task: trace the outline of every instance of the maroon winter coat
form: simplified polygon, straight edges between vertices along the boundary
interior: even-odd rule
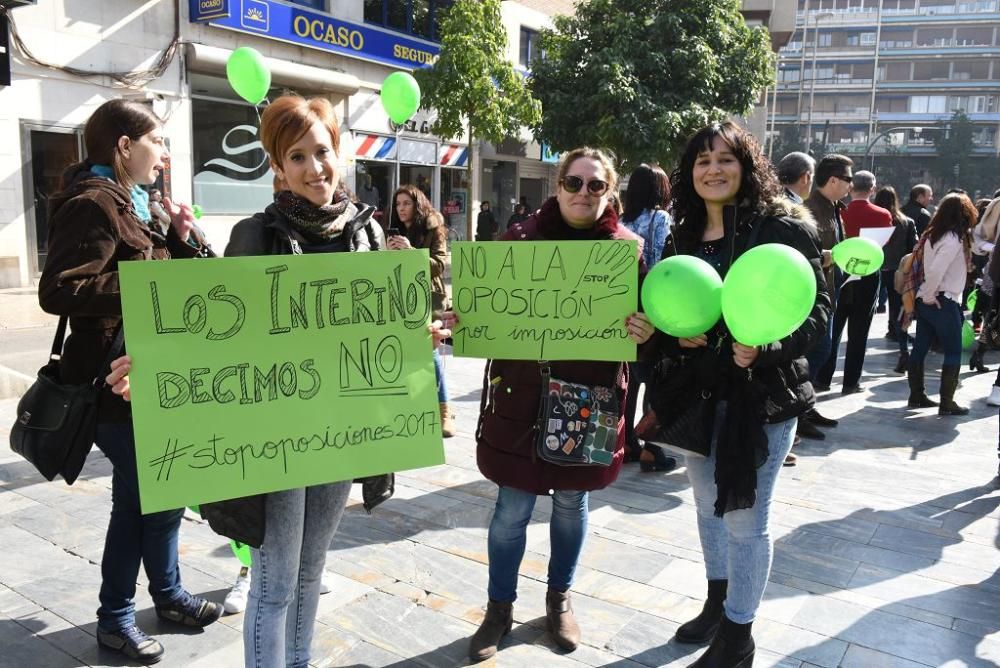
[[[516,488],[540,495],[549,494],[551,490],[575,490],[588,491],[604,488],[616,479],[623,461],[625,433],[624,420],[620,420],[613,463],[609,466],[561,466],[547,463],[535,455],[537,432],[535,428],[543,389],[539,363],[532,361],[508,360],[488,360],[485,368],[479,424],[477,430],[477,462],[482,475],[499,485]],[[501,239],[505,241],[635,239],[639,241],[639,275],[646,273],[642,258],[642,240],[619,224],[617,215],[609,205],[593,229],[583,231],[571,228],[561,218],[556,198],[552,197],[532,216],[511,226]],[[600,361],[552,361],[549,365],[553,377],[582,384],[617,387],[620,404],[624,408],[627,383],[627,369],[624,363]]]

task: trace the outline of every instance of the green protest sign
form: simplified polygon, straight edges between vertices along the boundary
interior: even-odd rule
[[[455,355],[501,359],[635,361],[636,345],[628,336],[624,323],[626,317],[637,310],[638,258],[636,241],[608,240],[604,241],[476,242],[454,242],[452,249],[452,295],[454,308],[460,319],[453,336]]]
[[[130,377],[141,505],[144,513],[214,501],[444,463],[431,340],[427,328],[431,313],[429,258],[425,251],[131,262],[120,265],[125,338],[133,362]]]

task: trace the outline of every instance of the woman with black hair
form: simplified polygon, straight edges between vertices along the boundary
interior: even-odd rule
[[[630,174],[621,224],[643,240],[643,257],[647,268],[651,268],[661,257],[672,220],[666,210],[670,200],[670,188],[668,175],[658,166],[642,163]],[[646,383],[650,366],[641,360],[629,365],[629,383],[625,413],[626,441],[626,461],[639,460],[642,472],[671,471],[676,467],[676,459],[665,455],[661,448],[649,445],[644,447],[639,444],[634,427],[639,386]]]
[[[922,281],[916,288],[915,314],[917,321],[916,338],[909,362],[908,376],[910,392],[908,406],[912,408],[939,407],[938,415],[967,415],[969,410],[955,403],[954,396],[958,386],[962,347],[962,324],[964,318],[961,305],[967,276],[971,262],[972,229],[977,222],[977,212],[971,200],[965,194],[953,193],[943,198],[919,242],[914,263],[920,262]],[[944,349],[940,386],[940,405],[925,395],[924,378],[924,360],[935,334]]]
[[[884,261],[882,267],[882,284],[887,286],[889,331],[895,338],[899,351],[899,357],[894,372],[905,373],[908,365],[909,356],[908,347],[908,334],[900,326],[900,318],[902,307],[902,296],[894,289],[893,276],[902,258],[913,250],[917,241],[917,234],[914,221],[901,212],[896,191],[890,185],[880,188],[873,199],[873,204],[890,212],[894,228],[893,233],[883,247],[884,253]]]
[[[706,334],[680,339],[661,334],[658,341],[660,355],[696,370],[694,381],[677,388],[668,398],[661,393],[671,380],[665,375],[650,400],[660,417],[699,400],[709,415],[700,423],[711,433],[708,457],[686,456],[686,467],[695,497],[699,534],[706,565],[709,596],[700,615],[677,628],[678,642],[712,644],[693,666],[700,668],[731,668],[751,666],[755,650],[751,629],[770,571],[773,549],[768,527],[770,505],[779,472],[792,444],[798,416],[813,406],[814,396],[804,355],[825,333],[832,308],[823,273],[820,244],[814,221],[805,208],[787,201],[757,140],[738,125],[728,122],[703,128],[689,142],[671,179],[675,223],[663,255],[692,254],[713,266],[723,278],[740,255],[756,245],[779,243],[793,247],[808,260],[816,280],[816,298],[810,313],[799,328],[781,340],[761,346],[747,346],[733,339],[721,318]]]

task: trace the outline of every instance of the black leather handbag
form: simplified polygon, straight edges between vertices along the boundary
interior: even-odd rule
[[[656,366],[647,387],[650,407],[644,414],[635,428],[636,436],[646,442],[686,456],[707,457],[710,453],[716,402],[709,389],[699,390],[697,360],[662,358]]]
[[[70,486],[75,482],[92,447],[96,430],[99,398],[113,359],[120,355],[123,344],[123,333],[120,326],[101,368],[101,372],[92,382],[83,384],[66,384],[61,381],[60,362],[68,317],[62,316],[59,321],[48,363],[38,371],[37,379],[18,402],[15,422],[10,432],[10,448],[31,463],[49,482],[60,474]]]

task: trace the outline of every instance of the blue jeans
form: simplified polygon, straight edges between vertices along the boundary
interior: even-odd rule
[[[768,458],[757,471],[757,498],[753,507],[728,512],[721,518],[714,515],[717,490],[715,479],[715,436],[710,457],[686,457],[687,472],[695,498],[698,526],[708,580],[729,580],[724,612],[730,620],[739,624],[753,622],[769,576],[773,555],[773,542],[769,533],[769,510],[778,474],[791,447],[798,420],[794,418],[780,423],[765,425],[769,451]],[[720,404],[716,417],[715,434],[719,432],[725,412],[724,404]]]
[[[433,352],[433,356],[437,381],[438,399],[440,403],[445,403],[448,401],[448,397],[446,381],[444,371],[442,358],[439,350],[435,349]]]
[[[944,351],[943,366],[961,366],[963,313],[960,305],[948,298],[942,293],[938,293],[937,300],[942,305],[940,309],[932,305],[928,306],[918,299],[915,306],[917,321],[916,336],[911,355],[911,363],[922,365],[931,344],[932,338],[936,335],[940,342]]]
[[[328,548],[342,516],[350,492],[351,480],[267,494],[266,504],[266,526],[264,542],[260,549],[252,549],[251,585],[243,628],[246,668],[269,668],[278,666],[304,668],[309,664],[311,644],[320,591],[320,583]]]
[[[525,551],[526,531],[536,500],[537,495],[518,489],[500,486],[493,517],[489,527],[488,542],[489,576],[488,595],[491,600],[502,602],[514,602],[516,595],[518,570]],[[566,591],[570,588],[586,535],[588,514],[588,493],[584,491],[556,490],[552,497],[552,513],[550,521],[551,553],[548,572],[548,587],[558,591]]]
[[[901,329],[899,320],[902,308],[902,297],[895,289],[893,283],[895,271],[890,270],[882,271],[882,279],[883,285],[887,286],[888,294],[888,330],[896,335],[898,348],[900,353],[906,353],[908,350],[908,334]]]
[[[111,515],[107,531],[101,567],[102,581],[99,597],[98,626],[105,631],[115,631],[135,624],[134,599],[140,564],[144,566],[149,582],[148,590],[155,604],[166,604],[183,594],[178,563],[178,531],[184,509],[172,510],[142,515],[140,507],[133,428],[130,423],[100,423],[97,427],[95,442],[113,465]]]

